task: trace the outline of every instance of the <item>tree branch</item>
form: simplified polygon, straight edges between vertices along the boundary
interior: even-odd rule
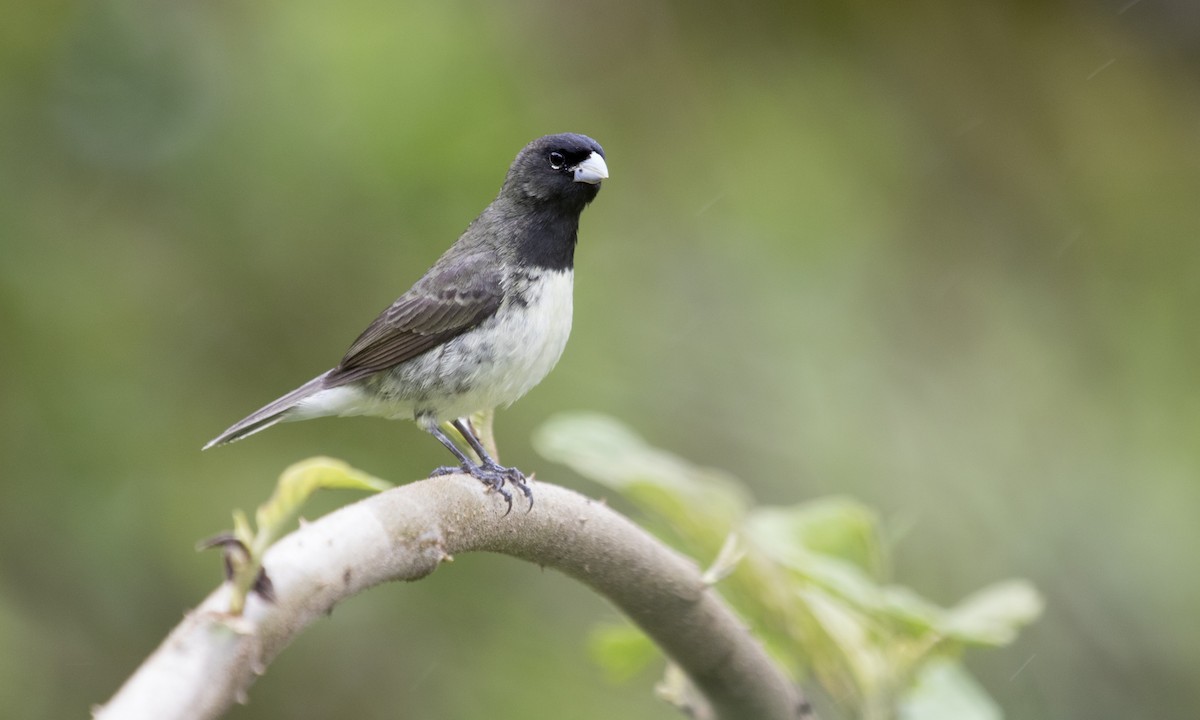
[[[245,698],[250,684],[300,631],[348,597],[383,582],[421,579],[454,554],[475,551],[499,552],[563,571],[607,597],[657,643],[704,695],[711,707],[695,708],[692,715],[730,720],[794,720],[811,716],[799,692],[701,577],[697,566],[603,504],[552,484],[534,483],[537,502],[532,512],[503,515],[504,503],[496,494],[484,495],[477,480],[457,475],[415,482],[365,499],[304,525],[271,547],[263,562],[277,593],[274,604],[252,595],[240,617],[228,614],[230,587],[226,582],[186,617],[105,706],[96,709],[94,716],[103,720],[216,718]]]

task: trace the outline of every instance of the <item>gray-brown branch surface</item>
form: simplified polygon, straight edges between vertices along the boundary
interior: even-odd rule
[[[300,527],[270,548],[263,562],[277,593],[273,604],[253,595],[241,616],[229,615],[230,585],[219,587],[181,622],[108,703],[94,711],[101,720],[216,718],[245,697],[252,682],[300,631],[352,595],[383,582],[421,579],[455,554],[476,551],[499,552],[562,571],[604,595],[651,637],[702,693],[709,706],[693,708],[693,715],[731,720],[793,720],[810,716],[800,692],[702,578],[698,567],[607,506],[559,486],[534,482],[537,503],[529,514],[517,509],[505,517],[503,500],[485,492],[472,477],[454,475],[416,482],[364,499]]]

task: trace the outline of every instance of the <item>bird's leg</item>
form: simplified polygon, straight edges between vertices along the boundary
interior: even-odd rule
[[[506,468],[500,465],[492,458],[476,435],[470,421],[464,418],[453,420],[452,425],[456,428],[480,458],[483,466],[490,469],[507,471],[523,478],[523,474],[515,468]]]
[[[499,466],[494,461],[490,462],[493,467],[477,464],[470,458],[441,431],[436,421],[420,423],[425,430],[431,434],[449,450],[461,462],[459,467],[444,466],[436,469],[431,473],[430,477],[463,472],[476,478],[494,490],[503,497],[508,506],[505,515],[512,511],[512,494],[503,486],[508,478],[505,474],[496,470]],[[485,452],[481,457],[490,460]]]
[[[533,504],[532,492],[527,484],[525,475],[518,468],[502,466],[492,458],[474,432],[469,420],[460,417],[452,423],[481,459],[481,468],[486,471],[497,474],[518,488],[529,501],[529,507],[531,511]]]
[[[446,436],[436,424],[431,424],[423,428],[431,434],[453,454],[460,462],[460,467],[448,466],[443,466],[436,469],[431,473],[431,477],[463,472],[474,475],[474,470],[478,469],[479,465],[462,451],[457,445]]]

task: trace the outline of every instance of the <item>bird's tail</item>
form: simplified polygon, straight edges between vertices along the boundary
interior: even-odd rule
[[[300,402],[325,388],[324,380],[328,372],[313,379],[234,424],[204,446],[205,450],[217,446],[234,442],[249,436],[287,419],[288,413]]]

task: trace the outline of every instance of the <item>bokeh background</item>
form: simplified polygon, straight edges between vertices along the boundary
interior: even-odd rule
[[[533,136],[570,129],[603,142],[613,176],[582,222],[574,336],[556,373],[497,421],[504,459],[594,495],[603,491],[532,453],[529,434],[556,410],[610,412],[658,445],[741,476],[764,504],[849,493],[881,511],[895,536],[894,579],[946,604],[995,579],[1027,576],[1048,596],[1047,614],[1012,647],[969,655],[970,667],[1011,718],[1193,718],[1200,715],[1200,481],[1200,7],[1190,0],[1002,2],[472,2],[63,0],[5,4],[0,30],[0,699],[6,717],[77,717],[109,696],[184,613],[220,580],[218,557],[192,552],[193,542],[230,526],[230,509],[257,506],[290,461],[323,452],[398,482],[422,476],[447,457],[412,425],[357,418],[282,426],[242,444],[201,454],[199,447],[231,422],[333,364],[362,327],[424,271],[494,194],[514,153]],[[500,557],[471,556],[414,585],[383,587],[351,601],[299,639],[256,686],[234,718],[675,718],[650,695],[651,675],[617,688],[592,665],[584,648],[589,629],[614,611],[565,578]],[[312,515],[354,499],[349,493],[321,497]]]

